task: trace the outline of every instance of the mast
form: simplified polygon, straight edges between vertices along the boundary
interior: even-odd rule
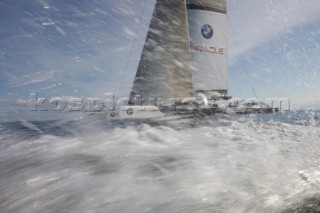
[[[155,6],[148,33],[135,78],[130,96],[129,105],[149,105],[149,100],[156,99],[183,98],[191,96],[193,91],[192,86],[192,81],[191,58],[187,15],[186,0],[157,0]],[[135,98],[141,96],[144,102],[138,104]]]
[[[192,56],[192,67],[193,87],[194,93],[203,93],[209,98],[219,95],[226,96],[227,94],[227,21],[226,0],[187,0],[188,18],[190,41],[190,45]]]

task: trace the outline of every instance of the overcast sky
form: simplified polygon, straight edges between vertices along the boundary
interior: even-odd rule
[[[116,93],[125,96],[129,93],[138,63],[148,27],[154,4],[154,0],[96,0],[89,1],[79,0],[50,1],[46,0],[23,1],[19,0],[1,0],[0,8],[0,102],[4,103],[8,100],[27,100],[30,93],[36,93],[44,97],[62,96],[91,97],[103,97],[105,93]],[[235,97],[249,98],[254,96],[252,89],[253,87],[259,98],[284,97],[291,99],[294,105],[298,107],[315,107],[320,108],[320,12],[320,4],[318,0],[228,0],[229,48],[229,94]]]

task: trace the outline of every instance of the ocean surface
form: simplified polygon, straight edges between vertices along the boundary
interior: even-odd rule
[[[51,121],[28,121],[6,122],[0,124],[0,213],[50,213],[73,212],[81,213],[102,212],[205,212],[257,213],[262,212],[320,212],[320,136],[319,111],[300,111],[298,112],[287,112],[269,115],[243,115],[235,116],[219,115],[205,118],[175,119],[163,122],[148,121],[112,122],[101,119],[84,117],[80,119],[62,119]]]

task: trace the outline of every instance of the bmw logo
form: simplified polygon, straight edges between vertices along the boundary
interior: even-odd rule
[[[131,108],[127,109],[126,113],[129,115],[132,115],[133,114],[133,110],[134,109]]]
[[[211,39],[214,33],[213,28],[208,24],[206,24],[202,26],[201,31],[203,37],[207,39]]]

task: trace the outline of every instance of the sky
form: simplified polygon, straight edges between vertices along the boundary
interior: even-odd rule
[[[298,108],[319,108],[320,98],[319,87],[320,89],[320,65],[319,61],[320,55],[320,32],[319,28],[320,20],[320,15],[318,12],[320,8],[319,2],[315,0],[308,0],[304,1],[290,0],[274,1],[276,0],[256,1],[251,0],[239,1],[228,1],[229,15],[229,91],[236,96],[250,96],[247,85],[251,85],[254,89],[259,97],[282,97],[290,99],[293,104]]]
[[[42,97],[93,97],[102,98],[111,93],[125,97],[129,94],[138,64],[153,10],[154,0],[94,0],[90,1],[78,0],[36,0],[32,1],[12,0],[1,0],[0,5],[0,103],[2,109],[10,103],[25,103],[29,98],[31,93],[36,93]],[[295,108],[313,108],[320,109],[320,35],[320,4],[318,0],[228,0],[228,93],[234,97],[247,98],[254,97],[253,89],[259,98],[289,98]]]

